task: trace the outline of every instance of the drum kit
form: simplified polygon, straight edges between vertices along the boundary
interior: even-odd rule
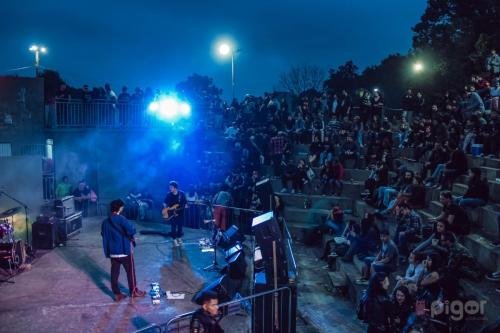
[[[16,240],[14,236],[13,217],[22,210],[22,207],[15,207],[0,213],[0,270],[4,267],[8,269],[11,276],[26,262],[26,252],[25,245],[23,240]]]

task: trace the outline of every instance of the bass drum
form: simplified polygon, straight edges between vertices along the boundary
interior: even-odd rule
[[[3,268],[18,268],[25,264],[26,258],[26,251],[23,240],[18,240],[10,243],[0,243],[0,266]]]

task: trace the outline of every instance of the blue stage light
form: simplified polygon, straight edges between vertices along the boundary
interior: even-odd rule
[[[181,118],[189,118],[191,115],[191,106],[187,102],[178,100],[178,99],[172,96],[165,96],[156,101],[149,104],[148,109],[149,112],[156,115],[157,118],[161,120],[166,121],[173,123],[177,122]]]
[[[148,111],[151,113],[156,113],[159,109],[160,106],[158,102],[154,101],[155,102],[151,102],[148,107]]]
[[[184,102],[179,104],[179,109],[182,116],[186,118],[189,118],[191,114],[191,106],[187,103]]]

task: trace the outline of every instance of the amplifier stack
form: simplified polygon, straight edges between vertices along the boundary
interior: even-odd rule
[[[51,249],[60,244],[64,244],[70,238],[77,233],[81,231],[82,227],[82,212],[75,210],[74,196],[68,196],[61,199],[55,200],[54,205],[53,214],[47,215],[41,215],[37,217],[37,221],[32,226],[33,247],[36,249]]]

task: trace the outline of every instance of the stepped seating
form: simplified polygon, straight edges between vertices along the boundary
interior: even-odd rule
[[[473,223],[473,232],[460,240],[472,252],[482,266],[491,271],[500,269],[500,247],[494,247],[490,241],[498,242],[500,237],[500,182],[496,181],[500,174],[500,160],[468,155],[469,167],[480,167],[489,184],[490,190],[490,202],[486,206],[467,211]],[[353,208],[353,214],[359,218],[375,209],[358,198],[364,182],[370,172],[366,170],[347,169],[342,197],[282,194],[286,206],[285,211],[285,218],[298,228],[310,228],[320,223],[326,216],[332,205],[338,205],[345,209]],[[461,284],[466,294],[477,300],[486,300],[485,314],[489,321],[494,320],[500,311],[500,300],[494,290],[498,286],[486,280],[476,283],[462,279]],[[353,263],[347,263],[337,260],[335,267],[346,276],[350,299],[357,305],[361,293],[367,286],[354,283],[360,277],[362,262],[355,257]],[[427,207],[417,211],[422,217],[425,224],[430,218],[439,215],[442,209],[442,205],[439,201],[439,189],[427,189],[426,194]],[[422,162],[413,161],[414,151],[408,148],[400,149],[402,157],[399,161],[414,171],[420,171],[422,167]],[[453,185],[452,192],[455,198],[464,194],[467,189],[467,176],[460,176]],[[383,222],[377,221],[379,228],[388,228],[393,235],[397,225],[390,221]],[[303,144],[300,149],[303,156],[307,156],[308,146]],[[332,239],[332,235],[323,235],[323,246]],[[304,199],[309,200],[311,205],[310,209],[304,209]],[[281,189],[281,183],[278,179],[275,189]],[[332,284],[337,277],[335,274],[331,274]],[[319,174],[319,168],[314,168],[315,173]],[[351,190],[349,183],[351,179],[353,185]],[[391,280],[391,291],[395,282]],[[478,330],[476,326],[469,331]]]

